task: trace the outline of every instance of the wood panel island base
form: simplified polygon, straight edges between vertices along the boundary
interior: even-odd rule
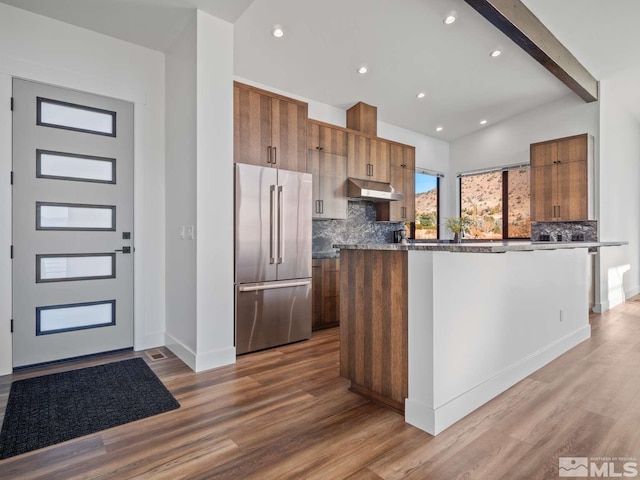
[[[620,246],[627,242],[579,242],[554,243],[507,242],[476,244],[384,244],[336,245],[340,250],[341,375],[351,380],[352,390],[404,413],[407,422],[434,436],[546,364],[591,336],[588,307],[589,279],[589,247]]]

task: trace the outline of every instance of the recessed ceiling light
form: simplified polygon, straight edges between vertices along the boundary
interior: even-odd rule
[[[436,129],[437,132],[439,132],[443,130],[443,127],[442,126],[438,126]]]
[[[491,58],[492,57],[499,57],[497,56],[501,55],[502,51],[498,49],[495,50],[490,53]]]
[[[368,72],[368,68],[366,66],[362,66],[358,68],[357,72],[360,74],[364,74]]]
[[[421,92],[417,94],[416,97],[421,99],[422,98],[426,97],[425,96],[425,93],[423,92]]]
[[[278,26],[275,26],[272,32],[273,37],[280,38],[284,36],[284,32],[282,28]]]
[[[485,125],[487,122],[487,120],[484,120],[484,119],[480,121],[481,126],[482,125]]]
[[[448,15],[443,21],[444,23],[448,25],[453,23],[456,21],[456,17],[453,15]]]

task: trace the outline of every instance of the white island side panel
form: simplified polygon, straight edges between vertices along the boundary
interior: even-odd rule
[[[544,365],[590,336],[588,317],[588,257],[586,249],[495,253],[494,254],[409,251],[409,346],[409,397],[406,402],[406,420],[432,434],[438,433]]]

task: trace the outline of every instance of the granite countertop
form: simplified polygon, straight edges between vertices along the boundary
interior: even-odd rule
[[[591,249],[595,248],[627,245],[628,241],[590,242],[543,242],[521,241],[504,241],[502,242],[497,242],[431,243],[416,243],[400,244],[392,243],[348,244],[336,244],[333,248],[356,250],[391,250],[406,251],[410,250],[421,251],[440,251],[470,253],[502,253],[512,251],[526,251],[547,250],[566,249],[587,248]]]

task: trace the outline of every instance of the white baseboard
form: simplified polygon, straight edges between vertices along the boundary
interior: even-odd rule
[[[593,310],[596,313],[603,313],[612,308],[618,305],[624,303],[628,299],[639,294],[640,294],[640,286],[636,286],[624,291],[624,298],[608,299],[600,303],[594,305]]]
[[[640,294],[640,286],[635,286],[630,289],[626,290],[625,291],[625,298],[628,299],[637,295]]]
[[[196,354],[189,348],[170,334],[165,333],[165,346],[172,352],[190,368],[196,372]]]
[[[227,365],[234,364],[236,360],[236,351],[235,347],[229,347],[199,354],[196,353],[174,337],[167,333],[165,336],[165,345],[171,351],[195,372],[199,372]]]
[[[216,350],[196,355],[196,366],[195,371],[198,372],[236,363],[236,350],[234,346]]]
[[[591,336],[591,328],[589,324],[566,336],[543,349],[505,369],[486,381],[476,386],[436,408],[431,407],[419,401],[409,398],[405,399],[405,421],[433,435],[437,435],[450,426],[520,381]]]
[[[165,345],[166,341],[164,333],[158,333],[154,334],[146,335],[139,339],[134,339],[134,350],[137,351],[145,350],[153,348],[157,348]]]

